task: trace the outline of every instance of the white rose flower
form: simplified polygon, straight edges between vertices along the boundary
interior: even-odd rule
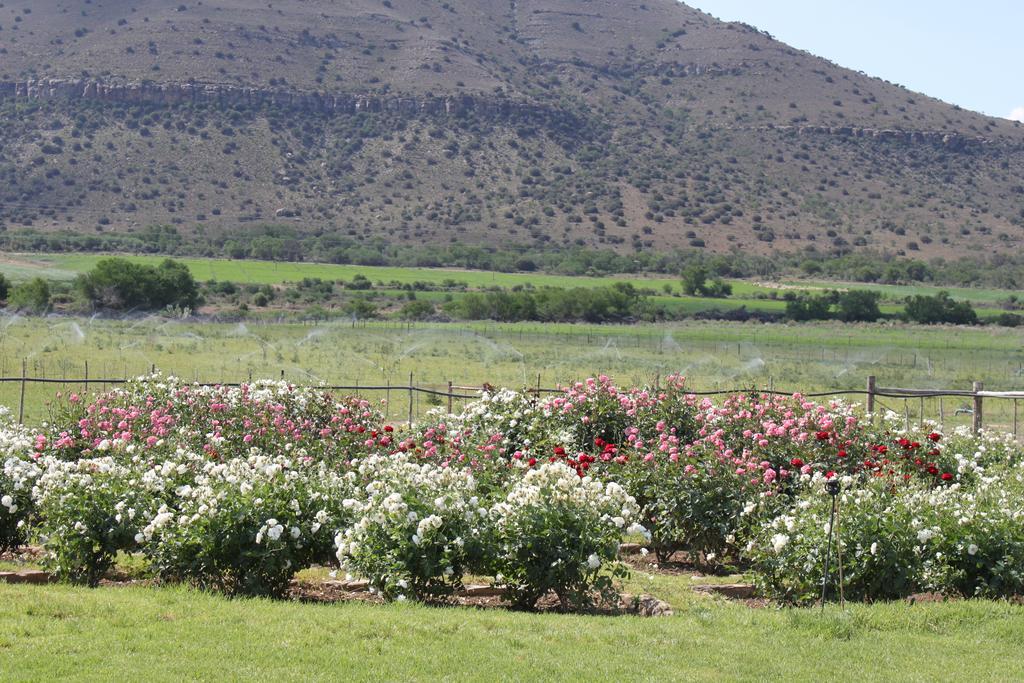
[[[977,545],[972,543],[968,547],[967,551],[969,555],[973,556],[978,552],[979,548]]]
[[[771,540],[774,551],[777,553],[781,552],[789,542],[790,539],[788,535],[779,533],[774,535]]]
[[[596,569],[600,567],[601,561],[597,554],[591,554],[588,558],[587,562],[589,569]]]

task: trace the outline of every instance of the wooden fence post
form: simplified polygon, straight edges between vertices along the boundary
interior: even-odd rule
[[[983,399],[979,394],[983,389],[983,382],[974,381],[973,384],[974,399],[973,400],[973,415],[972,426],[974,433],[978,433],[982,429],[983,423]]]
[[[448,380],[448,414],[451,415],[453,411],[453,384],[452,380]]]
[[[876,378],[873,374],[867,377],[867,411],[872,417],[872,422],[874,421],[875,403],[875,398]]]
[[[19,413],[19,424],[24,424],[24,409],[27,373],[27,361],[23,358],[22,365],[22,373],[20,390]]]
[[[408,408],[408,425],[411,427],[413,423],[414,399],[414,394],[413,385],[414,377],[413,372],[410,372],[409,378],[408,399],[409,403]]]
[[[1013,404],[1013,432],[1015,438],[1018,434],[1018,399],[1014,399]]]

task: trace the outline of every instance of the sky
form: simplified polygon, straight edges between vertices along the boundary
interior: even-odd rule
[[[1024,5],[1024,0],[830,0],[683,0],[688,4],[721,19],[748,23],[793,46],[825,58],[837,64],[897,83],[910,89],[988,115],[1024,121]]]

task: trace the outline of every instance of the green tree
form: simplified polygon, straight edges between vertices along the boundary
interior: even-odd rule
[[[976,312],[967,301],[958,302],[952,299],[947,291],[941,291],[933,296],[917,295],[907,298],[904,316],[909,321],[924,324],[940,324],[944,323],[970,325],[977,324],[978,320]]]
[[[786,306],[786,316],[795,321],[826,320],[832,317],[831,308],[835,300],[834,293],[822,293],[824,294],[811,295],[805,294],[788,300]]]
[[[0,273],[0,300],[7,300],[10,289],[10,283],[4,274]]]
[[[852,290],[838,294],[837,302],[838,312],[837,317],[844,322],[872,322],[881,317],[881,312],[879,307],[880,293],[867,290]]]
[[[48,282],[38,277],[12,288],[8,298],[8,307],[18,311],[35,314],[45,313],[50,309],[51,294]]]
[[[133,262],[123,258],[114,257],[99,260],[93,269],[76,280],[76,289],[96,307],[124,310],[133,308],[148,309],[158,309],[173,306],[194,310],[199,300],[199,287],[185,264],[167,258],[156,267]]]
[[[435,314],[435,308],[432,302],[422,300],[414,300],[405,304],[398,313],[398,317],[405,320],[423,320],[429,318]]]
[[[690,296],[704,296],[708,272],[702,265],[694,265],[685,269],[682,274],[682,285],[684,293]]]

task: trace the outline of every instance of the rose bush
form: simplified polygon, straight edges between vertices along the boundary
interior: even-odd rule
[[[369,579],[372,588],[386,599],[429,599],[450,594],[460,587],[463,574],[469,569],[478,569],[482,550],[481,545],[487,514],[476,495],[476,484],[469,470],[414,463],[406,455],[394,456],[373,456],[355,465],[359,476],[369,482],[363,490],[365,498],[346,499],[342,504],[353,513],[354,522],[336,537],[337,557],[344,568]]]
[[[589,477],[580,477],[575,470],[561,463],[547,463],[536,469],[530,469],[508,494],[507,499],[490,509],[491,535],[488,548],[491,569],[517,607],[529,609],[548,591],[554,591],[564,608],[585,606],[590,603],[592,590],[596,588],[609,598],[614,593],[611,579],[623,575],[623,568],[617,561],[618,545],[624,533],[642,532],[643,528],[635,524],[639,511],[635,501],[616,483],[603,483]]]
[[[354,476],[335,473],[323,463],[296,461],[284,456],[270,457],[259,454],[222,463],[206,460],[192,482],[156,487],[172,493],[147,520],[134,539],[144,547],[154,572],[164,580],[183,581],[231,595],[268,596],[283,596],[294,573],[330,556],[335,530],[348,524],[347,512],[341,503],[354,489]],[[149,471],[146,481],[151,485],[163,477],[164,472],[176,473],[178,468],[164,465]]]
[[[16,549],[26,541],[34,510],[31,492],[35,482],[41,473],[40,467],[36,464],[32,438],[28,430],[14,423],[6,409],[0,408],[0,552]]]
[[[282,595],[296,569],[339,562],[388,599],[434,599],[457,590],[465,573],[496,575],[519,607],[530,608],[550,590],[567,606],[585,606],[624,573],[615,551],[634,523],[644,525],[661,560],[679,548],[703,564],[733,563],[753,568],[764,593],[788,602],[807,603],[820,592],[829,499],[822,490],[825,480],[841,479],[839,542],[844,561],[844,594],[854,599],[877,600],[928,590],[967,595],[1001,596],[1024,592],[1019,569],[1024,563],[1021,523],[1021,447],[1007,436],[926,425],[905,430],[892,414],[872,425],[851,405],[750,392],[716,401],[688,394],[680,377],[657,389],[616,387],[606,376],[584,381],[546,398],[505,390],[489,391],[457,415],[437,414],[415,426],[394,428],[366,401],[279,382],[211,388],[153,375],[89,400],[74,394],[65,397],[44,429],[30,433],[0,416],[0,547],[17,545],[33,534],[44,542],[60,577],[95,584],[119,551],[142,553],[156,576],[237,594]]]
[[[71,582],[95,586],[112,565],[118,551],[133,550],[136,543],[135,537],[154,500],[140,484],[137,474],[111,457],[84,459],[72,462],[46,458],[42,461],[43,469],[33,488],[33,497],[40,520],[38,529],[47,551],[45,562],[58,576]]]

